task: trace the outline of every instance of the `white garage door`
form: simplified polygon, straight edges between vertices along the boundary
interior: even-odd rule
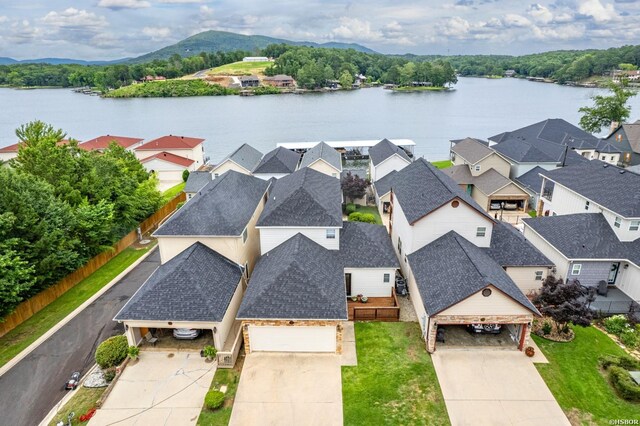
[[[294,352],[336,352],[336,326],[249,326],[249,334],[251,351]]]

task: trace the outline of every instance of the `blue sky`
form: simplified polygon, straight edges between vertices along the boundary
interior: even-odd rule
[[[0,5],[0,55],[21,59],[40,57],[65,57],[95,60],[137,56],[173,43],[196,33],[207,30],[222,30],[248,34],[259,34],[296,40],[357,42],[384,53],[453,54],[488,53],[521,54],[560,49],[604,48],[640,43],[640,0],[563,0],[532,2],[513,0],[448,0],[434,1],[398,0],[394,1],[364,0],[353,2],[310,0],[301,1],[285,0],[213,0],[1,0]]]

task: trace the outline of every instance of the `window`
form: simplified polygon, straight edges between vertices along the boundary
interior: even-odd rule
[[[581,269],[582,264],[573,264],[572,266],[571,275],[580,275]]]
[[[214,173],[214,179],[218,177],[220,175],[218,173]]]
[[[337,173],[332,173],[332,177],[337,178]]]
[[[247,228],[245,228],[242,234],[242,237],[243,243],[247,243],[246,242],[248,236],[248,232]]]
[[[481,171],[481,165],[475,165],[474,168],[474,170],[478,172]]]
[[[621,226],[621,218],[616,216],[614,221],[614,225],[616,228],[620,228]]]
[[[336,237],[336,230],[332,228],[330,229],[326,229],[326,238],[329,239],[335,239]]]
[[[486,227],[478,227],[476,233],[476,237],[485,237],[486,233]]]
[[[398,237],[398,241],[397,245],[398,253],[401,254],[402,252],[402,243],[400,237]]]
[[[638,231],[640,228],[640,220],[630,221],[629,231]]]
[[[385,283],[389,283],[390,281],[390,274],[386,273],[385,273],[383,277],[383,282]]]
[[[614,161],[615,160],[615,156],[611,156],[611,161]]]
[[[543,277],[543,271],[535,271],[535,280],[538,281],[542,281]]]
[[[585,204],[584,210],[585,208],[585,210],[589,210],[590,205],[590,201],[586,201]]]

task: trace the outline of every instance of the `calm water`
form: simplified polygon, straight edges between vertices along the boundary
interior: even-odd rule
[[[78,94],[66,89],[28,90],[0,89],[1,112],[0,117],[0,146],[15,143],[15,127],[32,120],[39,119],[64,129],[70,137],[83,141],[105,133],[149,139],[166,134],[179,134],[206,138],[206,154],[214,161],[218,161],[241,143],[247,142],[263,152],[273,149],[278,142],[361,139],[408,138],[417,141],[416,154],[431,160],[448,158],[449,140],[469,136],[484,138],[548,118],[563,118],[575,124],[579,121],[578,107],[590,104],[589,98],[596,90],[508,79],[498,80],[463,78],[452,92],[396,93],[381,89],[362,89],[358,91],[321,94],[241,97],[236,96],[150,99],[106,99]],[[632,99],[632,120],[636,119],[640,109],[640,96]]]

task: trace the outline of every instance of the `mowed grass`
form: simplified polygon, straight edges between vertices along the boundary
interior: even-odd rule
[[[98,388],[90,388],[80,387],[76,393],[64,406],[59,409],[57,413],[49,424],[49,426],[56,426],[57,422],[63,421],[66,426],[67,422],[67,417],[70,412],[74,412],[75,416],[72,420],[72,425],[86,424],[86,422],[80,422],[79,417],[95,407],[96,403],[100,398],[107,388],[106,387]]]
[[[624,351],[619,347],[606,335],[594,327],[574,327],[576,338],[570,343],[556,343],[536,336],[532,336],[549,361],[549,364],[535,364],[544,380],[562,408],[573,424],[592,425],[590,424],[608,425],[612,419],[640,420],[640,403],[627,402],[617,395],[599,368],[598,357],[605,355],[625,355]]]
[[[187,182],[183,182],[179,184],[178,184],[173,187],[169,188],[162,193],[163,200],[164,204],[170,201],[184,190],[186,183]]]
[[[112,280],[149,250],[149,248],[138,250],[127,248],[91,275],[79,283],[43,309],[11,331],[0,338],[0,366],[5,364],[55,325]]]
[[[274,63],[269,61],[261,62],[248,62],[238,61],[240,62],[231,63],[214,68],[206,73],[212,75],[244,75],[263,74],[266,68]]]
[[[356,212],[363,213],[368,213],[373,215],[376,219],[376,224],[382,225],[382,220],[378,211],[377,207],[373,206],[363,206],[357,205],[357,207]]]
[[[356,425],[449,425],[449,421],[444,401],[430,356],[426,352],[419,325],[415,323],[393,322],[355,322],[358,365],[351,367],[342,367],[343,400],[344,422],[345,426]]]
[[[441,161],[432,161],[431,164],[433,164],[436,168],[441,169],[443,169],[448,168],[452,166],[452,162],[449,160],[443,160]]]
[[[203,408],[198,419],[197,424],[201,426],[207,426],[228,425],[230,418],[234,400],[240,378],[244,357],[239,356],[236,365],[233,369],[217,369],[211,384],[210,389],[220,389],[221,386],[227,385],[226,398],[223,407],[217,410],[213,411]]]

